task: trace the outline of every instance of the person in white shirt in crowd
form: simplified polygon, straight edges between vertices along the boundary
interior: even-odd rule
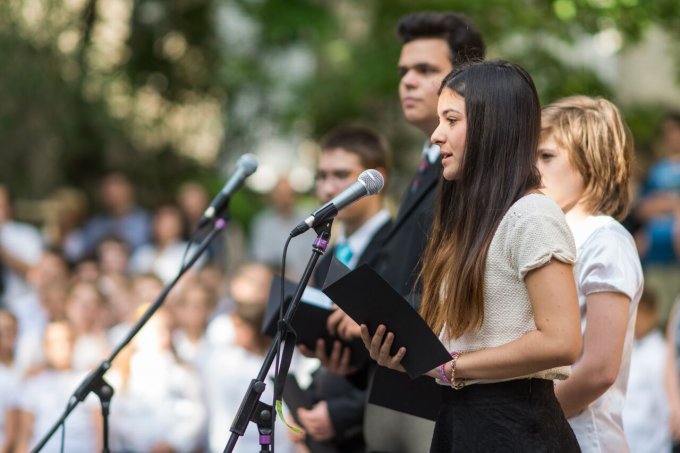
[[[124,239],[132,251],[149,242],[150,238],[150,221],[148,213],[137,205],[134,185],[124,174],[114,172],[104,176],[101,182],[99,193],[102,212],[89,219],[83,228],[84,246],[85,254],[92,253],[103,238],[110,235],[115,235]]]
[[[85,253],[85,236],[82,228],[88,214],[88,203],[86,195],[82,190],[71,187],[63,187],[54,191],[52,195],[46,200],[48,212],[43,227],[44,236],[47,244],[52,247],[56,247],[63,250],[63,255],[70,264],[77,262]]]
[[[124,339],[134,324],[137,318],[137,311],[140,306],[153,303],[163,290],[163,283],[156,275],[148,273],[134,276],[130,284],[130,296],[125,300],[121,300],[124,304],[119,305],[117,308],[119,312],[119,322],[109,329],[107,335],[109,342],[113,345],[117,344]]]
[[[629,379],[625,405],[623,411],[623,420],[624,430],[631,452],[638,453],[666,453],[671,451],[671,443],[668,399],[664,383],[664,376],[666,364],[666,345],[663,335],[658,327],[660,317],[656,293],[646,286],[639,303],[635,329],[635,339],[632,352]]]
[[[181,212],[176,206],[166,205],[156,210],[153,217],[153,243],[144,245],[133,253],[130,263],[130,268],[133,273],[153,273],[159,276],[165,285],[176,277],[181,267],[184,254],[188,244],[183,238],[184,223]],[[193,266],[193,270],[199,269],[206,259],[203,255]],[[191,251],[186,255],[191,256]]]
[[[236,272],[227,272],[217,265],[208,263],[196,272],[196,279],[209,288],[216,297],[216,306],[211,316],[211,320],[222,313],[232,311],[233,309],[233,302],[229,299],[228,290],[229,283],[226,275],[232,276]]]
[[[181,292],[172,307],[175,313],[176,325],[172,336],[173,346],[179,358],[199,370],[204,366],[207,354],[208,344],[206,337],[206,331],[209,319],[216,306],[216,296],[208,286],[195,278],[186,282],[181,288]]]
[[[171,336],[173,321],[170,311],[166,308],[160,308],[140,331],[129,346],[122,351],[114,361],[112,371],[107,375],[115,391],[111,407],[111,449],[117,452],[145,452],[162,453],[195,451],[204,445],[207,414],[201,395],[201,383],[197,373],[178,359],[172,347]],[[149,308],[146,304],[137,309],[138,318]]]
[[[210,243],[205,253],[207,257],[207,263],[215,264],[229,274],[233,272],[238,264],[243,260],[247,246],[242,226],[237,222],[229,222],[228,226],[216,237]],[[205,228],[198,232],[195,231],[211,201],[210,196],[203,185],[196,181],[187,181],[181,185],[176,194],[176,202],[180,209],[184,218],[186,230],[189,236],[194,235],[194,242],[201,242],[210,233],[210,228]]]
[[[48,324],[45,330],[44,342],[46,366],[42,371],[26,380],[22,386],[20,398],[20,426],[15,453],[25,453],[36,446],[39,441],[49,430],[62,414],[72,394],[85,377],[86,373],[73,368],[72,363],[75,340],[75,331],[67,321],[53,321]],[[72,411],[65,423],[65,438],[64,451],[71,453],[90,453],[102,450],[102,424],[100,408],[95,395],[91,394]],[[61,432],[57,431],[41,451],[47,453],[61,451]]]
[[[80,281],[95,282],[99,279],[100,275],[99,263],[97,257],[93,255],[87,255],[74,264],[73,269],[73,281]]]
[[[25,324],[17,343],[16,366],[23,374],[43,362],[43,336],[45,327],[49,321],[65,319],[65,306],[70,274],[66,261],[59,250],[46,248],[43,252],[41,257],[37,264],[30,269],[28,277],[32,290],[19,298],[18,303],[23,306],[33,307],[29,323]]]
[[[219,302],[218,312],[209,322],[206,333],[210,349],[233,346],[235,333],[231,316],[236,306],[235,300],[247,303],[267,303],[272,276],[272,270],[264,264],[258,263],[243,263],[234,273],[229,282],[225,298]],[[203,280],[210,285],[211,278],[203,276]],[[213,288],[218,289],[213,282]]]
[[[673,305],[668,322],[666,340],[667,355],[665,371],[665,386],[670,408],[670,426],[673,448],[674,453],[680,452],[680,297],[678,297]]]
[[[0,453],[11,453],[16,439],[19,421],[18,401],[20,380],[19,374],[14,367],[14,363],[17,332],[17,319],[8,310],[0,309]]]
[[[19,297],[31,292],[31,287],[27,279],[30,269],[38,263],[42,254],[43,244],[40,233],[35,227],[14,220],[14,204],[11,189],[0,183],[0,289],[0,306],[5,306],[10,309],[17,318],[19,323],[19,333],[22,334],[26,326],[30,325],[33,314],[38,305],[22,303]]]
[[[110,273],[112,274],[102,274],[97,281],[97,286],[106,300],[105,313],[103,324],[106,329],[110,329],[115,326],[127,320],[130,315],[131,307],[134,306],[132,299],[132,278],[125,274]],[[108,332],[106,336],[110,338]]]
[[[90,282],[75,282],[69,291],[66,302],[66,316],[76,334],[73,361],[73,367],[77,370],[88,370],[96,367],[110,354],[111,346],[108,340],[104,323],[106,319],[106,300],[95,284]]]
[[[117,236],[113,235],[108,235],[99,242],[96,248],[96,253],[98,268],[100,274],[128,274],[130,263],[130,250],[128,245],[124,240]]]
[[[643,273],[633,238],[619,222],[628,212],[631,202],[630,178],[633,161],[633,138],[617,107],[608,100],[583,96],[573,96],[556,101],[543,109],[541,141],[538,152],[538,164],[545,192],[553,198],[564,211],[577,247],[576,277],[583,335],[583,350],[568,379],[557,383],[554,391],[584,452],[627,452],[628,448],[623,428],[622,415],[627,388],[637,308],[643,289]]]
[[[204,369],[204,382],[209,411],[209,452],[223,452],[231,435],[229,429],[251,380],[256,377],[261,367],[271,339],[263,335],[261,331],[272,275],[266,266],[259,264],[246,264],[243,268],[238,270],[230,285],[230,293],[235,302],[235,311],[227,316],[231,322],[233,331],[233,341],[229,344],[212,343],[209,358]],[[244,436],[239,438],[234,451],[248,453],[260,450],[258,428],[250,422]],[[286,427],[278,419],[275,423],[275,451],[283,453],[293,452],[294,448],[287,436]],[[271,405],[273,383],[267,378],[265,392],[260,396],[260,401]],[[269,376],[274,376],[272,368]],[[294,369],[295,363],[290,368]]]
[[[272,189],[268,196],[269,207],[257,215],[252,222],[249,249],[250,257],[255,261],[266,264],[273,269],[281,268],[283,248],[289,233],[298,223],[309,215],[309,211],[303,210],[298,205],[298,196],[287,177],[281,176]],[[313,240],[317,236],[310,230],[289,243],[286,261],[286,274],[288,278],[295,280],[301,278],[311,253]]]

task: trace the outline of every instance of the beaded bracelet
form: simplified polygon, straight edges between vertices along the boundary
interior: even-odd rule
[[[439,379],[446,384],[451,384],[448,377],[446,373],[446,364],[450,362],[446,362],[437,367],[437,371],[439,375]],[[452,351],[452,352],[448,353],[452,356],[456,353]]]
[[[446,384],[450,384],[450,382],[446,373],[445,367],[448,362],[446,362],[437,367],[437,370],[439,375],[439,379]]]
[[[462,353],[456,352],[451,353],[452,358],[451,365],[451,370],[449,382],[451,386],[454,390],[458,390],[462,389],[465,385],[465,381],[462,379],[456,382],[455,373],[456,364],[458,359]]]

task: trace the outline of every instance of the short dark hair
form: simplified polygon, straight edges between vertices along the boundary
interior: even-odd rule
[[[483,60],[485,55],[485,46],[481,34],[469,18],[461,14],[449,12],[420,12],[403,16],[399,21],[397,28],[397,35],[403,44],[417,39],[432,38],[440,38],[446,41],[450,50],[450,59],[453,65],[471,61]]]
[[[389,171],[390,158],[390,150],[387,141],[383,136],[369,128],[355,125],[356,126],[343,126],[332,130],[321,138],[320,142],[321,152],[329,151],[330,150],[340,148],[358,156],[362,166],[366,168],[374,168],[383,167],[385,171]]]

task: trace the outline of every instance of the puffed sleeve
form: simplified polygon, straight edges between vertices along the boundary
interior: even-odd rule
[[[603,228],[592,235],[582,247],[581,252],[578,276],[580,289],[584,295],[602,292],[613,292],[622,293],[632,300],[642,285],[642,272],[640,263],[633,240],[627,232],[617,224],[615,228]]]
[[[517,209],[508,213],[513,216],[514,224],[510,230],[507,245],[512,266],[517,270],[520,279],[524,279],[527,273],[548,264],[553,258],[565,263],[574,264],[576,260],[576,249],[572,234],[562,212],[554,202],[546,197],[535,197],[530,204],[524,204]]]

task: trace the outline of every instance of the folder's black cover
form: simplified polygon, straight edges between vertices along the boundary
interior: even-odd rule
[[[313,352],[316,348],[316,343],[319,338],[324,339],[326,346],[326,352],[330,354],[334,342],[340,339],[330,334],[326,328],[327,318],[331,314],[331,310],[305,301],[303,296],[290,324],[297,334],[297,344],[303,344]],[[265,313],[265,318],[263,323],[262,332],[271,337],[275,337],[279,315],[279,303],[281,296],[281,276],[275,276],[272,281],[268,304]],[[341,341],[343,345],[350,348],[350,364],[357,368],[363,366],[369,358],[368,353],[360,339],[349,342]],[[284,285],[284,313],[297,289],[296,283],[286,279]]]
[[[399,347],[404,346],[408,351],[401,362],[410,378],[414,379],[450,359],[450,354],[425,322],[406,300],[369,266],[365,264],[351,271],[338,261],[334,259],[330,266],[323,291],[358,324],[365,324],[372,333],[380,324],[384,324],[395,336],[392,353],[396,353]]]

